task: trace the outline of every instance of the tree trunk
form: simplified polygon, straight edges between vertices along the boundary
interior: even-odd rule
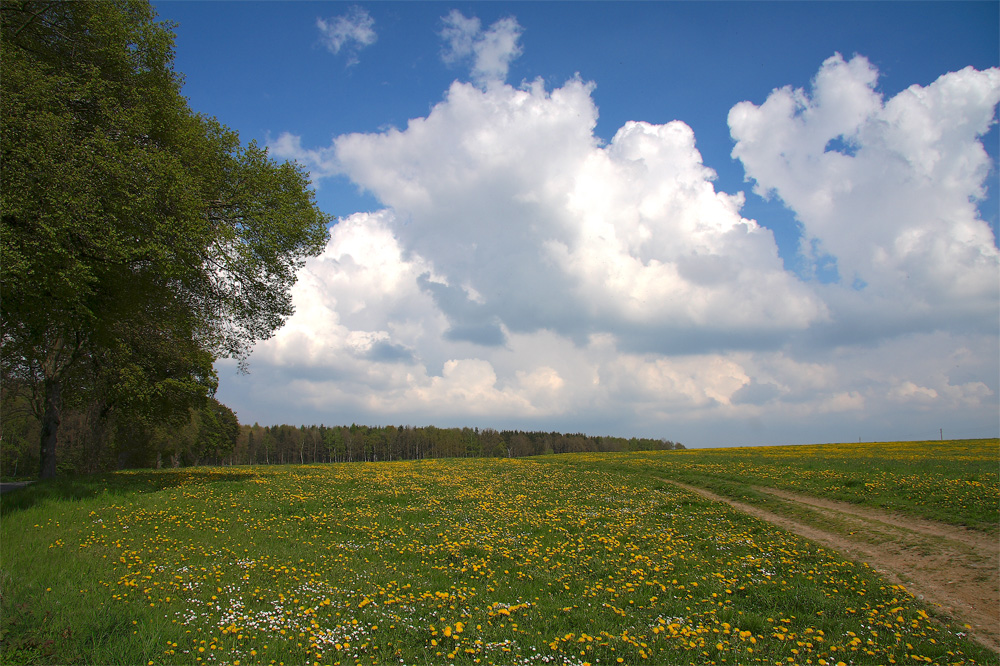
[[[47,378],[44,381],[44,410],[41,427],[40,448],[40,479],[52,478],[56,476],[56,447],[58,431],[60,420],[61,396],[61,383],[59,379]]]
[[[42,367],[43,381],[42,406],[35,413],[41,412],[40,455],[40,478],[44,479],[56,477],[56,448],[61,417],[61,397],[62,385],[67,368],[74,362],[79,343],[71,350],[68,358],[64,355],[65,339],[60,333],[56,338],[46,357]]]

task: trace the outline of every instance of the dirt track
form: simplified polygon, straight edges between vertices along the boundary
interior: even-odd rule
[[[902,584],[915,596],[939,607],[945,614],[972,627],[968,634],[993,651],[1000,652],[1000,542],[988,535],[958,527],[831,500],[765,488],[754,489],[779,499],[792,509],[820,515],[824,523],[836,522],[838,529],[834,531],[718,495],[703,489],[667,479],[662,479],[711,500],[724,502],[742,511],[868,564],[893,583]]]
[[[10,482],[0,483],[0,494],[8,492],[22,488],[28,485],[34,481],[29,481],[27,482]]]

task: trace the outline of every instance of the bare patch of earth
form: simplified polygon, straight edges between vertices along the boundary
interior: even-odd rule
[[[768,488],[754,488],[759,492],[777,499],[776,509],[790,513],[793,517],[727,498],[697,487],[667,479],[663,480],[714,501],[724,502],[739,510],[868,564],[891,582],[902,585],[918,598],[938,607],[943,613],[969,627],[969,635],[991,650],[1000,653],[1000,542],[989,535],[958,527],[847,503]]]

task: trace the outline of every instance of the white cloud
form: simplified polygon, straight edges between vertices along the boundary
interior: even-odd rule
[[[302,146],[301,137],[283,131],[275,140],[267,139],[267,148],[271,156],[277,159],[295,161],[309,170],[311,182],[314,187],[319,187],[321,178],[330,176],[338,173],[338,167],[332,150],[328,148],[308,149]]]
[[[510,63],[523,53],[518,41],[523,31],[521,27],[513,17],[502,18],[494,23],[483,33],[480,20],[476,17],[468,18],[457,10],[453,10],[442,19],[444,26],[440,34],[445,43],[441,58],[448,64],[454,64],[472,59],[471,71],[473,79],[480,84],[501,83],[506,80]]]
[[[445,42],[445,46],[442,52],[442,60],[448,64],[454,64],[473,55],[475,41],[481,35],[482,27],[481,21],[477,17],[467,18],[459,10],[452,10],[448,15],[442,18],[443,27],[439,35]]]
[[[321,33],[323,42],[329,51],[335,55],[339,54],[343,50],[349,54],[348,67],[357,63],[357,52],[361,49],[377,42],[377,35],[374,29],[374,20],[366,10],[357,6],[352,6],[346,14],[329,19],[317,18],[316,24]]]
[[[335,140],[334,151],[344,173],[391,207],[396,217],[395,231],[405,247],[432,263],[449,285],[426,285],[444,313],[478,340],[502,343],[501,326],[520,333],[549,328],[579,341],[596,332],[616,333],[637,347],[694,351],[700,346],[759,344],[761,339],[803,329],[825,316],[822,304],[782,266],[771,232],[738,214],[743,198],[714,191],[714,173],[703,165],[690,128],[678,121],[661,126],[629,122],[605,148],[592,135],[597,115],[589,84],[573,79],[550,93],[538,81],[523,89],[499,85],[483,90],[457,82],[427,117],[411,121],[405,130],[342,136]]]
[[[876,90],[877,73],[866,60],[832,58],[822,65],[811,91],[776,89],[760,107],[743,102],[729,114],[737,155],[761,192],[773,191],[795,211],[804,226],[805,246],[835,255],[843,280],[837,286],[802,280],[784,269],[769,228],[740,214],[744,194],[718,192],[686,123],[627,122],[606,146],[593,135],[597,117],[592,85],[575,78],[550,91],[540,81],[516,88],[496,80],[483,88],[455,81],[440,104],[402,129],[338,136],[330,147],[304,148],[296,136],[281,134],[271,149],[311,164],[315,174],[344,174],[387,206],[380,212],[355,214],[335,225],[325,254],[308,262],[294,293],[297,312],[275,337],[259,346],[252,361],[268,382],[275,410],[310,404],[330,422],[500,426],[656,435],[707,444],[790,441],[821,429],[843,440],[895,427],[890,436],[922,436],[965,428],[994,429],[998,406],[997,248],[974,205],[988,168],[978,137],[989,128],[1000,85],[996,71],[962,70],[883,102]],[[448,38],[454,53],[469,56],[483,37],[477,20],[452,13]]]
[[[994,110],[1000,98],[1000,70],[977,71],[970,68],[944,75],[927,87],[913,86],[885,102],[876,89],[878,72],[860,55],[847,62],[838,54],[825,61],[812,83],[811,93],[786,87],[772,92],[760,107],[746,101],[732,108],[728,121],[736,144],[732,154],[741,160],[758,193],[775,193],[794,211],[804,227],[803,247],[808,254],[812,247],[835,258],[842,284],[824,296],[830,306],[842,311],[836,318],[894,318],[896,330],[945,325],[995,327],[1000,299],[1000,258],[991,229],[979,216],[975,201],[982,197],[991,162],[979,139],[994,124]]]

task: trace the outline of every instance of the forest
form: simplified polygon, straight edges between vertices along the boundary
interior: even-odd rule
[[[684,449],[683,444],[666,439],[632,438],[486,428],[441,428],[430,426],[299,425],[240,425],[234,412],[212,397],[201,409],[191,409],[184,418],[152,426],[148,423],[109,418],[94,404],[66,411],[60,430],[59,474],[90,474],[117,469],[176,467],[198,465],[258,465],[388,461],[465,457],[519,457],[561,453]],[[41,425],[27,401],[9,393],[5,396],[0,444],[0,470],[8,477],[32,475],[38,467],[38,441]]]
[[[468,428],[450,428],[399,426],[303,426],[297,427],[286,425],[267,427],[256,425],[242,426],[231,451],[219,459],[219,463],[254,464],[412,460],[448,457],[517,457],[576,452],[599,452],[682,449],[683,445],[669,440],[640,438],[628,438],[552,432]]]

